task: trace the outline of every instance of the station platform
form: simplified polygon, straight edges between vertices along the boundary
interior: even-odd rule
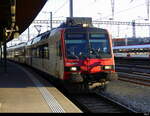
[[[7,62],[7,72],[4,72],[4,66],[0,60],[0,113],[20,113],[18,112],[25,113],[82,113],[82,111],[76,106],[67,98],[56,88],[51,84],[42,78],[34,72],[29,71],[21,66],[17,64],[11,62]]]

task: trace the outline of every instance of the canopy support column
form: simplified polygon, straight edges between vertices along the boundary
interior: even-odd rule
[[[2,65],[2,44],[0,42],[0,61]]]
[[[7,45],[6,44],[8,43],[4,42],[4,50],[3,54],[4,58],[4,71],[6,74],[7,70],[7,61],[6,54],[7,56],[7,52],[6,48],[7,50]]]

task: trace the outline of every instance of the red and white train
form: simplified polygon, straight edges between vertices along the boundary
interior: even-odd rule
[[[8,52],[7,58],[19,62],[24,63],[46,73],[64,82],[71,83],[75,83],[83,86],[88,88],[103,87],[110,81],[118,78],[117,74],[115,71],[115,65],[113,52],[112,47],[112,42],[111,37],[108,32],[108,31],[104,29],[98,28],[92,26],[92,18],[67,18],[66,24],[65,22],[59,27],[46,32],[39,35],[26,43],[23,43],[19,45],[10,47],[7,50],[7,54]]]

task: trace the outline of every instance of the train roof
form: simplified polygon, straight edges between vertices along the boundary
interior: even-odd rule
[[[44,32],[31,39],[31,40],[27,42],[27,46],[31,45],[40,41],[44,39],[45,39],[50,35],[51,31],[48,31]]]
[[[26,42],[21,42],[23,43],[20,43],[16,45],[8,47],[8,49],[14,49],[18,48],[23,47],[26,45]]]
[[[141,49],[144,48],[150,48],[150,44],[147,44],[143,45],[135,45],[123,46],[116,46],[112,48],[114,49],[128,49],[141,48]]]
[[[67,17],[66,22],[62,23],[59,27],[63,28],[74,27],[88,27],[86,26],[90,27],[93,27],[92,22],[92,18],[90,17]]]

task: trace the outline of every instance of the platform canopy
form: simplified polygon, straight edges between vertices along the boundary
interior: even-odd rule
[[[0,42],[9,41],[13,39],[15,33],[18,32],[21,34],[24,30],[25,31],[32,22],[43,7],[45,4],[47,0],[0,0]]]

